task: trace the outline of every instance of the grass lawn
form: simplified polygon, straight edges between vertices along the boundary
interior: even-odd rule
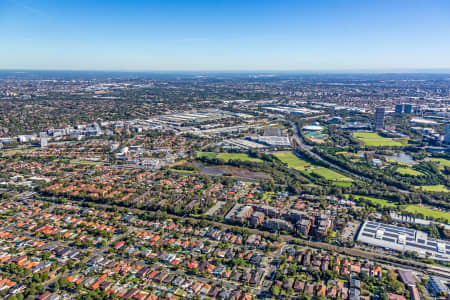
[[[220,159],[225,161],[232,160],[250,161],[255,162],[262,162],[262,160],[258,158],[254,158],[245,153],[226,153],[206,152],[197,152],[197,157],[205,157],[209,159],[213,159],[215,158]]]
[[[9,155],[19,154],[23,154],[27,152],[32,152],[40,149],[42,148],[36,147],[29,147],[31,148],[15,149],[4,149],[0,150],[0,155],[3,151],[4,154]]]
[[[332,183],[334,184],[332,185],[343,187],[349,187],[353,184],[351,182],[345,181],[337,181]]]
[[[320,167],[316,169],[315,169],[312,171],[313,173],[326,179],[332,181],[349,182],[353,181],[352,179],[348,177],[330,169],[328,169],[324,167]]]
[[[217,154],[216,152],[198,152],[196,153],[197,157],[205,157],[209,159],[213,159],[216,158]]]
[[[356,132],[352,135],[359,140],[364,143],[365,146],[374,146],[378,147],[385,146],[395,146],[399,147],[404,146],[404,140],[402,144],[402,142],[395,140],[391,138],[385,138],[381,136],[377,133],[369,132]]]
[[[274,197],[275,193],[271,192],[265,192],[262,196],[262,200],[266,202],[268,202]]]
[[[367,200],[375,205],[379,205],[382,207],[396,207],[396,204],[387,200],[383,199],[366,196],[353,195],[354,198],[357,199],[362,199]],[[344,196],[347,200],[349,198],[349,194],[344,194]]]
[[[95,166],[96,165],[100,164],[100,162],[98,161],[81,160],[70,160],[70,163],[73,164],[91,165]]]
[[[185,295],[185,291],[182,289],[177,289],[177,291],[175,293],[176,296],[183,297]]]
[[[403,175],[419,176],[424,175],[423,173],[413,169],[404,167],[399,167],[401,168],[397,168],[396,172]]]
[[[335,153],[339,155],[340,154],[341,154],[345,156],[346,155],[350,153],[346,151],[340,151]]]
[[[323,167],[318,167],[311,164],[301,159],[294,154],[290,152],[279,152],[272,154],[276,157],[281,161],[286,164],[290,167],[299,171],[316,174],[318,176],[325,178],[326,180],[344,182],[349,182],[354,181],[348,177],[330,169]]]
[[[416,188],[421,189],[424,191],[433,192],[444,192],[449,193],[450,191],[446,186],[442,185],[424,185],[422,186],[416,186]]]
[[[449,160],[442,158],[432,158],[431,161],[438,163],[438,165],[440,169],[444,169],[445,166],[450,167],[450,160]]]
[[[274,155],[274,156],[284,163],[286,163],[289,167],[300,171],[304,171],[307,169],[312,167],[312,165],[305,161],[299,158],[294,154],[290,152],[280,152],[272,154]]]
[[[450,221],[450,213],[429,208],[416,205],[408,205],[405,207],[405,211],[412,213],[420,213],[426,217],[441,218],[445,219],[449,221]]]
[[[356,132],[355,131],[354,136],[358,138],[369,139],[384,139],[378,133],[370,132]]]
[[[258,158],[250,157],[248,154],[244,153],[219,153],[218,155],[217,153],[217,158],[225,161],[232,160],[248,161],[255,162],[262,162],[262,160]]]

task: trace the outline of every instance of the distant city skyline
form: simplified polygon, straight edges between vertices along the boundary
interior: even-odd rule
[[[0,50],[0,69],[80,70],[155,71],[325,71],[397,72],[426,71],[449,72],[450,65],[450,1],[289,1],[207,1],[203,0],[181,1],[42,1],[2,0],[0,4],[0,35],[2,39]]]

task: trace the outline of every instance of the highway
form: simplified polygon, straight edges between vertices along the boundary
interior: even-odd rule
[[[316,158],[317,159],[323,161],[327,163],[334,168],[344,173],[350,174],[352,176],[364,181],[371,181],[371,179],[361,176],[343,168],[324,158],[320,156],[316,153],[312,151],[313,147],[305,143],[302,137],[299,133],[298,125],[291,121],[290,122],[292,127],[293,133],[292,137],[291,137],[294,147],[294,149],[299,148],[300,148]],[[299,156],[298,153],[294,153],[298,156]]]
[[[314,157],[319,160],[323,161],[327,163],[334,168],[342,172],[350,175],[362,181],[370,182],[374,181],[367,177],[359,175],[347,169],[342,168],[326,158],[323,157],[312,151],[313,147],[305,143],[302,137],[299,133],[298,125],[291,121],[289,121],[291,124],[293,132],[292,138],[292,144],[294,145],[294,149],[299,148],[307,152]],[[410,193],[409,191],[401,189],[394,187],[398,192],[405,193]],[[298,153],[295,152],[296,155],[299,156]]]

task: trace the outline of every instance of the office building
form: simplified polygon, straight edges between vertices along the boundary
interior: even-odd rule
[[[446,124],[445,129],[445,131],[444,142],[450,144],[450,123],[448,124]]]
[[[404,108],[403,110],[405,114],[411,114],[412,112],[412,105],[410,104],[404,104]]]
[[[401,114],[403,111],[403,105],[401,104],[397,104],[395,107],[395,112],[399,114]]]
[[[384,108],[383,108],[376,108],[375,117],[375,130],[379,130],[384,129],[385,110]]]

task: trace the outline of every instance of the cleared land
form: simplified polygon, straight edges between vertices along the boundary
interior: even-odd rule
[[[407,205],[404,210],[407,212],[412,213],[419,213],[423,215],[425,217],[431,217],[435,219],[441,218],[450,221],[450,213],[429,208],[416,205]]]
[[[396,204],[387,200],[378,198],[371,197],[367,196],[353,195],[354,199],[363,199],[368,201],[375,205],[379,205],[382,207],[396,207]],[[345,199],[349,199],[349,194],[344,194]]]
[[[404,145],[403,143],[397,140],[395,140],[391,138],[385,138],[381,136],[377,133],[369,132],[356,132],[352,135],[357,139],[360,140],[366,146],[375,146],[379,147],[386,146],[391,146],[400,147]]]
[[[299,158],[294,154],[290,152],[279,152],[272,154],[276,157],[281,161],[286,164],[291,168],[304,172],[309,173],[313,173],[316,175],[331,181],[348,182],[354,181],[350,178],[337,172],[327,168],[315,166]]]
[[[422,186],[416,186],[416,188],[421,189],[424,191],[433,192],[443,192],[450,193],[450,191],[446,186],[442,185],[424,185]]]
[[[258,158],[254,158],[245,153],[226,153],[206,152],[198,152],[196,157],[206,157],[211,159],[215,158],[220,159],[225,161],[232,160],[248,161],[257,162],[262,162],[262,160]]]
[[[423,173],[413,169],[404,167],[401,167],[396,170],[397,173],[404,175],[416,176],[420,176],[424,175]]]

